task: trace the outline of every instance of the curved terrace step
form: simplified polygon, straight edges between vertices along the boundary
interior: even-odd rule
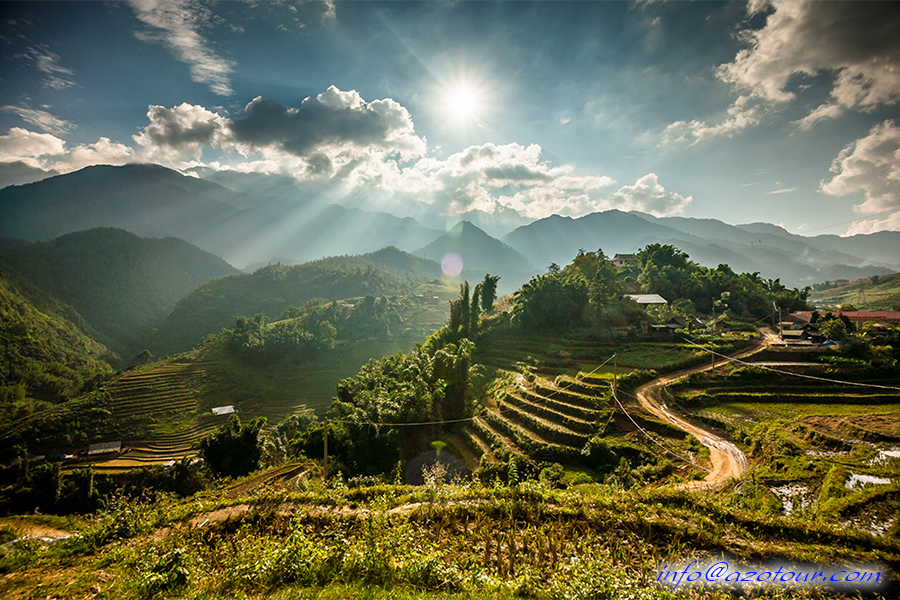
[[[572,430],[559,424],[537,416],[526,411],[511,403],[500,399],[498,403],[503,414],[501,417],[516,424],[521,429],[527,432],[529,436],[543,443],[561,445],[580,448],[589,440],[589,435]]]
[[[488,420],[493,413],[488,412],[484,417],[478,417],[473,420],[473,426],[477,429],[487,442],[491,449],[491,453],[496,456],[498,451],[503,451],[524,456],[526,455],[511,438],[497,430]]]
[[[462,436],[466,442],[473,450],[477,455],[491,462],[499,462],[491,449],[490,443],[480,436],[481,432],[471,425],[468,425],[463,429]]]
[[[605,411],[592,408],[585,408],[567,403],[556,399],[537,394],[530,390],[524,390],[520,389],[513,392],[518,396],[531,403],[546,407],[556,412],[581,420],[589,422],[595,422],[604,416]]]
[[[502,431],[505,436],[513,438],[518,447],[528,449],[528,454],[533,458],[544,460],[568,460],[577,457],[580,450],[572,447],[563,445],[547,439],[539,435],[532,430],[508,417],[509,413],[497,412],[490,412],[486,414],[486,418],[494,429]]]
[[[585,434],[589,434],[595,429],[595,421],[590,421],[574,417],[554,410],[549,406],[545,404],[548,400],[544,398],[544,403],[533,402],[520,397],[517,393],[512,393],[506,396],[504,400],[516,406],[520,409],[542,419],[555,423],[561,424],[571,430]]]

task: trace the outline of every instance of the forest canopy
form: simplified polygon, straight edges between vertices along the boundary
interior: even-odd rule
[[[659,294],[671,304],[707,313],[729,311],[735,316],[752,320],[764,318],[773,312],[773,303],[786,312],[807,309],[808,289],[789,289],[778,280],[764,279],[757,273],[736,273],[724,263],[713,270],[690,260],[689,255],[671,245],[650,244],[636,253],[641,266],[630,269],[616,269],[602,250],[591,252],[580,251],[573,261],[563,269],[552,264],[547,274],[535,276],[516,293],[512,319],[521,326],[540,329],[571,328],[623,324],[634,307],[622,299],[624,293]]]

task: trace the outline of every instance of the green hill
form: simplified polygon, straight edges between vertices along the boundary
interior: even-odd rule
[[[440,277],[440,266],[393,248],[386,248],[366,255],[333,257],[293,266],[269,265],[249,274],[238,274],[205,283],[180,300],[160,328],[150,347],[160,355],[186,350],[206,336],[232,325],[236,316],[252,316],[260,312],[271,320],[279,319],[288,307],[300,307],[314,299],[325,300],[342,299],[363,296],[391,296],[408,294],[424,281]]]
[[[900,311],[900,272],[888,275],[874,276],[852,283],[838,286],[826,283],[816,284],[810,296],[811,302],[818,306],[827,307],[835,307],[852,305],[860,310],[879,311]]]
[[[351,298],[337,303],[339,318],[329,315],[342,339],[315,352],[298,355],[283,352],[275,356],[236,351],[227,331],[211,337],[192,351],[129,370],[106,382],[96,391],[30,418],[26,414],[14,423],[0,424],[0,454],[7,453],[13,445],[27,441],[30,450],[50,454],[75,451],[93,442],[124,440],[128,451],[120,458],[95,465],[95,469],[115,471],[160,463],[193,455],[192,444],[228,419],[211,415],[211,407],[234,404],[244,418],[267,417],[271,426],[300,411],[310,409],[323,414],[334,397],[339,380],[355,374],[370,359],[408,351],[446,322],[447,301],[459,292],[453,283],[425,283],[411,289],[410,294],[387,301],[384,312],[392,331],[373,335],[369,325],[379,321],[366,313],[367,298]],[[299,316],[265,325],[266,338],[278,345],[286,340],[282,333],[296,325],[301,329],[310,311]],[[72,418],[80,422],[74,427],[65,425]],[[439,301],[421,302],[426,295]]]
[[[91,330],[73,310],[47,295],[0,263],[0,420],[4,427],[37,412],[80,395],[85,389],[96,384],[96,380],[112,374],[112,369],[106,360],[114,360],[114,355],[104,346],[84,333]],[[83,330],[74,322],[80,322]]]
[[[205,281],[238,271],[221,259],[176,238],[146,239],[119,229],[94,229],[65,235],[49,242],[31,244],[5,253],[6,259],[19,273],[50,294],[73,307],[127,359],[142,349],[143,341],[154,327],[158,326],[180,298]]]

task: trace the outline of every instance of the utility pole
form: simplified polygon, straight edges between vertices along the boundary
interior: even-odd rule
[[[325,420],[324,439],[324,458],[323,463],[324,479],[327,479],[328,471],[328,434],[329,424],[327,419]]]
[[[617,353],[613,356],[614,362],[614,372],[613,393],[614,397],[615,397],[617,381]]]
[[[773,317],[776,310],[778,315],[779,331],[779,335],[783,341],[783,330],[780,307],[776,305],[775,300],[772,301],[774,311],[773,312]]]

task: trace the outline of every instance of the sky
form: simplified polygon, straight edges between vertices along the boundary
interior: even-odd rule
[[[554,214],[577,216],[610,209],[723,220],[728,223],[771,222],[803,235],[864,233],[900,229],[900,7],[897,3],[776,1],[726,2],[337,2],[136,0],[129,2],[4,2],[0,9],[0,182],[32,180],[97,164],[158,163],[184,171],[196,167],[290,175],[311,191],[343,204],[398,214],[452,219],[474,214],[488,215],[509,228]]]

